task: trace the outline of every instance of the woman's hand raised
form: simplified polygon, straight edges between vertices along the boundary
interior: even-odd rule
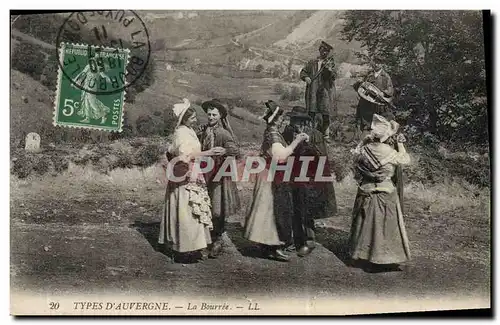
[[[304,134],[303,132],[296,135],[295,139],[300,142],[305,141],[309,141],[309,135],[305,133]]]
[[[401,133],[399,133],[396,138],[396,141],[399,143],[405,143],[406,141],[406,137]]]
[[[222,147],[215,147],[208,150],[210,156],[220,156],[225,154],[226,153],[226,149]]]

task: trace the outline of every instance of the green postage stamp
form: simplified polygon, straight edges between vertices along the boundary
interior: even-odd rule
[[[95,129],[118,132],[122,130],[126,84],[127,67],[129,56],[129,50],[106,47],[100,47],[81,44],[72,44],[64,43],[60,45],[58,80],[56,92],[54,119],[54,126],[60,126]]]

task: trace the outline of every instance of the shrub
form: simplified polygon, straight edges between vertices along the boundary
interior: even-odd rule
[[[41,51],[41,47],[32,44],[24,41],[22,41],[15,49],[12,55],[12,68],[21,72],[29,75],[36,80],[40,80],[42,73],[44,69],[46,58],[45,54]]]
[[[136,123],[136,127],[137,133],[141,136],[147,136],[157,134],[163,134],[164,130],[164,119],[160,116],[152,115],[142,115],[137,118]]]
[[[16,158],[13,162],[11,169],[11,173],[18,176],[20,178],[25,178],[30,175],[33,171],[33,168],[36,163],[36,161],[35,156],[24,152],[25,151],[21,151],[15,158]]]
[[[349,151],[350,147],[344,147],[338,146],[340,147],[330,148],[328,156],[329,156],[330,164],[332,171],[335,175],[337,182],[341,182],[345,177],[354,172],[353,156]]]
[[[272,69],[271,71],[273,79],[274,78],[278,78],[282,77],[284,73],[284,69],[279,65],[275,65]]]
[[[39,174],[40,175],[47,173],[50,169],[52,162],[50,158],[50,156],[41,155],[37,155],[35,159],[37,161],[36,162],[33,166],[33,170]]]
[[[41,153],[30,153],[22,150],[16,150],[13,154],[14,158],[12,162],[11,173],[18,176],[20,178],[25,178],[34,173],[39,175],[43,175],[50,171],[61,172],[67,169],[69,165],[69,160],[64,151],[63,152]]]
[[[163,135],[166,136],[173,133],[176,126],[177,120],[177,119],[174,115],[172,110],[168,109],[165,109],[163,113]]]
[[[290,96],[290,93],[288,89],[284,89],[281,94],[280,99],[283,100],[289,100]]]
[[[137,152],[135,164],[142,167],[148,167],[153,165],[158,162],[160,154],[160,146],[156,144],[150,144],[140,148],[138,152]]]
[[[280,94],[281,95],[284,91],[286,89],[285,85],[281,83],[276,83],[274,87],[274,91],[276,94]]]
[[[52,90],[56,89],[58,70],[57,59],[54,53],[48,57],[48,58],[43,68],[42,73],[40,80],[43,85]]]
[[[117,168],[132,168],[134,164],[133,165],[133,160],[131,156],[128,153],[122,152],[116,157],[118,158],[115,163],[115,164],[112,169]]]
[[[301,89],[297,86],[292,86],[291,91],[290,89],[289,100],[291,101],[295,101],[299,100],[302,94],[302,93]]]
[[[54,168],[54,170],[58,173],[63,172],[63,171],[68,169],[69,165],[69,161],[68,157],[59,155],[55,155],[57,156],[52,156],[52,160]]]

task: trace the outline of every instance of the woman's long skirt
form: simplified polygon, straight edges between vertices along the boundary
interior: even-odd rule
[[[211,243],[210,228],[205,224],[201,223],[199,219],[194,217],[192,213],[192,209],[189,203],[189,193],[185,185],[181,186],[174,186],[173,189],[167,190],[160,228],[159,241],[160,244],[169,243],[173,250],[180,253],[190,252],[206,248]]]
[[[278,184],[268,181],[265,176],[258,177],[254,188],[252,204],[246,218],[244,230],[244,238],[254,242],[272,246],[278,246],[292,243],[292,231],[291,218],[293,211],[291,196],[292,194],[289,185],[284,183]]]
[[[409,243],[406,231],[397,191],[395,190],[390,193],[381,192],[366,193],[359,189],[353,209],[353,218],[349,243],[350,245],[351,258],[365,260],[375,264],[396,264],[408,261],[410,257]]]

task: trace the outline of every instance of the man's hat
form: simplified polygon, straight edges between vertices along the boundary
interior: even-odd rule
[[[227,110],[225,106],[217,99],[211,99],[213,100],[206,101],[201,105],[203,110],[206,112],[210,109],[213,108],[219,109],[218,110],[222,118],[226,117],[227,115]]]
[[[284,111],[278,105],[278,104],[271,100],[268,100],[265,104],[267,108],[267,110],[265,114],[262,118],[268,123],[270,123],[277,117],[281,115]]]
[[[311,118],[307,112],[306,108],[305,108],[301,106],[294,106],[291,111],[285,114],[291,118],[298,119],[302,119],[311,120]]]
[[[332,50],[333,48],[334,47],[329,44],[323,41],[321,41],[319,48],[325,48],[329,50]]]

